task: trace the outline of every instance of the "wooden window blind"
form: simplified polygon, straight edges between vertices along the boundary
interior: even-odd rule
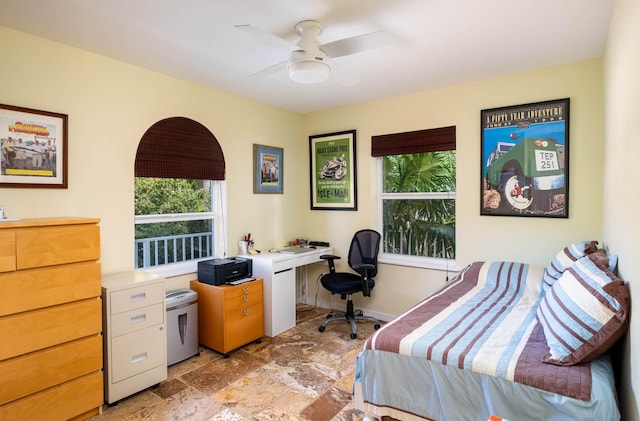
[[[171,117],[160,121],[151,126],[142,137],[138,146],[135,162],[135,177],[144,177],[171,178],[214,180],[225,180],[225,162],[222,149],[214,135],[204,126],[198,122],[184,117]]]
[[[456,126],[450,126],[441,128],[429,129],[407,132],[382,135],[372,136],[371,155],[375,157],[441,151],[452,150],[456,149]]]

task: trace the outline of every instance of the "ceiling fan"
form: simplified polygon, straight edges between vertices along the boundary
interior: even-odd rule
[[[295,45],[284,39],[249,25],[235,25],[236,28],[252,34],[271,44],[285,48],[291,51],[289,59],[278,63],[250,76],[261,76],[273,73],[286,68],[291,79],[296,82],[306,84],[311,84],[323,82],[329,77],[333,65],[332,59],[345,56],[388,45],[394,42],[393,36],[387,31],[383,30],[342,39],[323,44],[318,39],[324,28],[319,22],[312,20],[304,20],[295,25],[296,32],[301,39]],[[344,85],[353,85],[356,80],[343,74],[341,80]]]

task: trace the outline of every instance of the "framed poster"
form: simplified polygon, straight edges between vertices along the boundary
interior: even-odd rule
[[[357,210],[356,155],[356,130],[347,131],[318,135],[309,136],[310,160],[310,176],[311,210]]]
[[[483,110],[481,112],[481,215],[522,216],[567,218],[569,201],[569,98]]]
[[[1,145],[0,166],[0,187],[17,188],[67,188],[67,133],[68,115],[14,106],[0,104],[0,141]]]
[[[254,162],[253,169],[253,193],[279,194],[283,194],[283,148],[254,144],[253,149]]]

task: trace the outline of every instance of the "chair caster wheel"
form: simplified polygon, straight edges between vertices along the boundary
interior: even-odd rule
[[[356,333],[351,333],[350,335],[351,339],[356,339],[357,335]]]
[[[380,324],[374,324],[374,329],[377,330],[380,328]]]
[[[320,326],[319,329],[320,332],[324,332],[325,330],[325,326]]]

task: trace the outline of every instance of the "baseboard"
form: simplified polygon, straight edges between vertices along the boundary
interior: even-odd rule
[[[374,310],[366,309],[362,309],[365,315],[373,317],[379,320],[384,322],[388,322],[396,318],[398,316],[390,314],[379,312]],[[319,299],[316,301],[315,297],[305,297],[300,301],[304,304],[310,305],[321,308],[327,309],[328,312],[331,308],[331,302],[329,302]],[[340,300],[338,302],[334,302],[334,309],[344,311],[344,307],[346,307],[346,301]]]

